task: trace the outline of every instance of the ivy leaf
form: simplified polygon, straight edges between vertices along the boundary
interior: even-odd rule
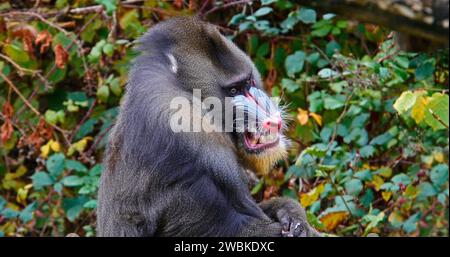
[[[297,51],[293,54],[288,56],[285,61],[285,66],[287,73],[289,77],[294,77],[295,74],[302,71],[303,69],[306,56],[304,52],[302,51]]]

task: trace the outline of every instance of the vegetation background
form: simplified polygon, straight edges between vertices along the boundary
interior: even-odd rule
[[[249,54],[262,74],[267,91],[274,96],[281,96],[292,118],[288,135],[293,142],[288,159],[283,161],[267,176],[258,178],[252,187],[252,193],[258,201],[280,195],[298,199],[307,211],[310,222],[321,231],[342,236],[365,236],[371,232],[384,236],[448,236],[449,206],[448,158],[449,148],[449,91],[448,48],[425,51],[405,51],[399,47],[391,30],[375,25],[362,23],[285,0],[237,1],[184,1],[42,0],[38,1],[8,1],[0,3],[0,157],[0,236],[62,236],[74,232],[82,236],[95,236],[96,193],[102,168],[102,153],[126,86],[128,65],[134,56],[133,41],[154,24],[170,17],[200,13],[203,19],[218,25],[220,30]]]

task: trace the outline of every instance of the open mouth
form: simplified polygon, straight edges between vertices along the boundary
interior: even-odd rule
[[[257,150],[271,148],[277,146],[279,142],[279,133],[257,133],[245,132],[244,135],[244,143],[247,148],[251,150]]]

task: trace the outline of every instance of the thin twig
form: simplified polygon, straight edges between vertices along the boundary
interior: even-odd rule
[[[235,1],[219,6],[217,6],[209,10],[203,14],[202,13],[201,18],[205,18],[210,14],[220,10],[228,8],[234,6],[244,4],[252,3],[254,1],[252,0],[238,0],[240,1]]]
[[[92,114],[93,110],[96,105],[97,101],[95,100],[91,105],[90,107],[82,119],[77,125],[74,129],[70,134],[69,139],[70,142],[72,142],[73,138],[80,128],[84,123]]]
[[[26,99],[10,79],[2,73],[0,73],[0,76],[9,86],[19,97],[29,109],[33,112],[39,117],[44,119],[45,121],[45,117]],[[56,125],[47,122],[48,124],[56,130],[60,132],[63,136],[67,145],[71,145],[67,138],[66,135],[67,131],[63,129]]]
[[[448,129],[449,129],[449,125],[448,125],[438,116],[430,109],[428,109],[432,116],[440,123],[445,127]]]

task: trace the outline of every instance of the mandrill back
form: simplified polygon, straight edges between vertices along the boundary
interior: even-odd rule
[[[253,74],[257,87],[261,87],[259,75],[251,60],[232,43],[222,36],[214,26],[193,18],[181,17],[154,25],[140,40],[137,48],[140,53],[131,66],[127,88],[115,125],[111,132],[104,160],[104,166],[98,195],[97,232],[99,236],[281,236],[286,229],[296,236],[318,235],[306,222],[303,209],[296,201],[282,198],[277,198],[258,206],[248,191],[244,169],[254,167],[241,151],[242,144],[238,143],[235,133],[215,132],[174,132],[170,126],[170,118],[174,111],[170,107],[170,102],[176,97],[192,99],[192,89],[201,89],[201,98],[212,96],[224,99],[227,95],[224,85],[241,77],[243,73]],[[281,148],[273,151],[285,151]]]

